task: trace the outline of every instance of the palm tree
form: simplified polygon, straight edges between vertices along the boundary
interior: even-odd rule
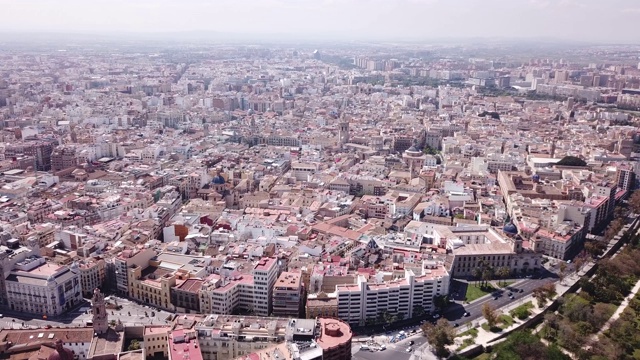
[[[483,285],[481,286],[485,287],[489,284],[487,283],[492,280],[493,276],[493,270],[490,268],[485,268],[482,272],[482,277]]]
[[[497,275],[502,278],[503,282],[502,281],[503,285],[506,284],[506,279],[511,273],[511,269],[508,267],[502,267],[497,270]]]
[[[482,274],[482,269],[479,267],[477,267],[472,270],[472,275],[475,279],[479,280],[481,278]],[[477,287],[477,283],[476,281],[476,285]]]

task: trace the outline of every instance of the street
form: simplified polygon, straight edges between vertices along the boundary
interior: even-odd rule
[[[371,351],[358,351],[352,358],[356,360],[360,359],[369,360],[384,360],[388,359],[399,360],[409,360],[412,356],[419,348],[427,343],[425,337],[419,332],[402,340],[394,344],[388,343],[383,343],[381,338],[384,336],[388,339],[389,337],[398,333],[399,332],[394,332],[394,334],[376,336],[376,341],[386,345],[386,350],[373,352]],[[415,342],[411,347],[413,351],[411,352],[407,352],[410,340]]]
[[[482,307],[487,303],[498,309],[510,304],[521,302],[537,288],[545,284],[558,281],[557,275],[548,271],[543,271],[542,278],[529,278],[511,279],[514,283],[503,289],[499,289],[490,294],[480,298],[468,305],[459,300],[464,297],[463,286],[475,286],[475,284],[452,280],[451,293],[459,292],[458,300],[453,301],[442,314],[443,318],[460,327],[466,326],[483,318],[482,313]],[[353,353],[353,359],[374,360],[420,360],[437,359],[427,349],[428,345],[424,336],[419,332],[395,344],[388,343],[388,339],[400,331],[397,331],[389,335],[382,334],[373,337],[377,343],[386,345],[386,350],[376,351],[360,350],[361,344],[354,344]],[[409,341],[414,341],[411,352],[407,352]],[[506,294],[511,291],[515,297],[512,301]],[[470,316],[464,318],[464,312],[469,312]],[[498,295],[497,301],[494,296]]]
[[[457,323],[460,327],[468,323],[482,318],[482,308],[487,302],[494,308],[500,308],[524,298],[533,292],[533,290],[544,284],[557,281],[557,278],[553,277],[551,273],[550,275],[542,279],[519,279],[514,283],[503,289],[496,290],[494,293],[499,294],[497,301],[493,294],[489,294],[476,300],[470,304],[463,304],[459,301],[450,304],[448,308],[443,312],[443,316],[452,323]],[[515,299],[511,300],[506,294],[510,291],[514,294]],[[465,311],[470,313],[470,317],[464,317]],[[468,286],[475,286],[475,284],[468,284]],[[516,291],[511,291],[514,288],[519,289]],[[522,293],[519,293],[520,289],[522,289]]]

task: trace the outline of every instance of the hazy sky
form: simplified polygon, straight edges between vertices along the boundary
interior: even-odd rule
[[[621,42],[640,42],[640,0],[0,0],[0,31],[39,32],[167,32],[207,30],[221,32],[249,34],[285,34],[299,38],[307,36],[352,39],[372,39],[488,37],[549,37],[590,41]]]

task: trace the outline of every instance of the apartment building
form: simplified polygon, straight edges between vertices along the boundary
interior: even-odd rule
[[[275,283],[273,291],[272,308],[272,316],[287,317],[300,317],[304,295],[304,288],[301,279],[301,273],[282,272]]]
[[[253,309],[255,314],[259,316],[270,316],[272,309],[273,289],[280,271],[278,261],[276,258],[261,258],[256,264],[253,269],[254,287],[254,305]]]
[[[150,304],[159,308],[175,311],[175,305],[171,296],[173,287],[180,286],[190,278],[200,278],[208,276],[212,271],[210,265],[211,259],[206,257],[166,253],[162,253],[150,259],[148,263],[142,265],[132,264],[128,270],[128,290],[129,296],[139,301]],[[179,304],[191,307],[199,306],[199,302],[194,299],[196,292],[187,290],[180,293],[183,297]],[[194,289],[198,284],[194,284]],[[175,296],[179,294],[174,292]]]
[[[185,280],[185,281],[180,284],[170,289],[171,301],[176,308],[176,312],[192,313],[200,313],[200,301],[199,294],[203,284],[203,280],[195,278]]]
[[[267,348],[285,340],[289,319],[245,316],[241,317],[224,315],[209,315],[202,321],[197,323],[195,327],[201,352],[204,360],[229,360]]]
[[[199,291],[200,313],[211,314],[231,315],[235,310],[244,311],[252,311],[254,306],[254,277],[246,274],[221,277],[220,275],[214,274],[205,279]]]
[[[327,317],[338,318],[338,306],[337,297],[335,293],[328,293],[320,292],[316,294],[311,294],[307,295],[305,310],[306,314],[306,318],[311,319],[319,317]]]
[[[7,299],[11,310],[41,316],[57,316],[72,308],[82,300],[82,296],[78,266],[74,264],[70,267],[47,263],[43,257],[31,256],[21,261],[16,263],[13,270],[5,280]]]
[[[198,343],[204,360],[228,360],[251,355],[251,359],[264,358],[255,353],[262,354],[266,358],[275,359],[279,358],[341,360],[351,359],[351,346],[353,334],[348,324],[336,318],[303,319],[289,318],[216,315],[211,314],[195,325]],[[281,344],[279,348],[283,353],[275,357],[273,352],[267,353],[264,349],[272,349],[277,344]]]
[[[129,270],[134,265],[141,267],[148,264],[150,259],[157,255],[156,250],[149,248],[138,248],[134,249],[127,249],[119,253],[118,256],[113,259],[116,284],[116,289],[119,294],[129,296],[129,275],[128,277]]]
[[[425,261],[422,265],[422,274],[416,275],[412,269],[406,269],[403,277],[389,281],[384,281],[380,273],[369,282],[364,276],[359,275],[356,284],[350,285],[336,285],[336,293],[338,304],[338,317],[350,324],[363,326],[374,321],[382,314],[386,312],[404,318],[411,318],[416,311],[432,312],[435,310],[434,297],[448,294],[449,290],[450,276],[443,264],[432,261]]]
[[[78,266],[83,297],[87,298],[92,296],[96,288],[101,288],[105,282],[106,274],[106,264],[104,259],[98,258],[92,258],[88,259],[84,259],[78,262]]]
[[[168,336],[172,326],[150,325],[144,326],[143,337],[143,341],[145,353],[149,356],[168,358]]]

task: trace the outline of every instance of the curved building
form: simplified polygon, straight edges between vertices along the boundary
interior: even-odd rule
[[[351,347],[353,334],[349,325],[344,321],[334,318],[318,318],[319,331],[319,335],[316,339],[316,343],[323,350],[323,360],[346,360],[351,359]]]

